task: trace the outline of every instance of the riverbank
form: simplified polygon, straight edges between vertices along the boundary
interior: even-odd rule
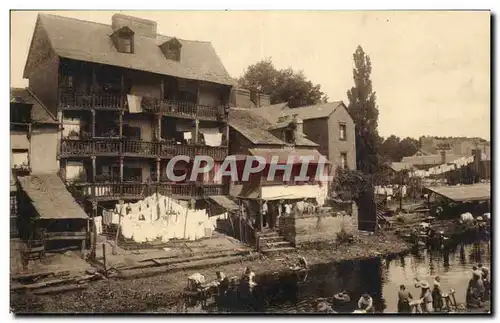
[[[318,265],[336,263],[348,260],[358,260],[404,253],[410,250],[412,246],[395,235],[382,233],[372,235],[356,234],[351,243],[336,244],[335,242],[312,245],[285,255],[275,255],[211,268],[194,270],[187,270],[171,273],[161,274],[151,277],[137,278],[128,280],[118,279],[107,279],[91,283],[87,289],[79,291],[73,291],[62,294],[50,295],[35,295],[15,293],[11,293],[11,309],[17,313],[56,312],[62,313],[85,312],[99,313],[120,312],[149,312],[161,307],[167,307],[178,302],[187,283],[187,277],[196,272],[204,274],[208,280],[215,279],[215,272],[221,270],[229,276],[239,276],[246,267],[251,267],[259,281],[259,276],[267,276],[277,273],[289,271],[289,267],[293,265],[299,256],[305,257],[311,269]]]

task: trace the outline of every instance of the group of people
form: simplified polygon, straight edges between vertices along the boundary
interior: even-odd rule
[[[467,307],[477,308],[482,306],[482,302],[488,300],[490,296],[490,285],[489,273],[488,269],[479,264],[478,266],[473,266],[473,270],[472,277],[469,281],[467,289],[466,298]]]
[[[400,289],[398,293],[398,313],[412,313],[412,301],[421,301],[414,304],[420,305],[420,309],[423,313],[440,312],[445,308],[444,299],[445,294],[443,294],[441,287],[441,280],[439,276],[435,276],[432,289],[426,281],[417,280],[415,284],[415,288],[421,288],[420,298],[414,299],[411,293],[406,289],[405,285],[400,285]]]

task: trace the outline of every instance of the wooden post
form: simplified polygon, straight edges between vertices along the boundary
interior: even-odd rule
[[[123,135],[123,116],[124,112],[122,111],[120,111],[119,116],[119,138],[122,139]]]
[[[225,129],[226,135],[226,141],[224,145],[228,147],[229,145],[229,125],[227,122],[226,125]]]
[[[119,162],[119,167],[120,175],[119,175],[120,182],[121,184],[124,180],[123,173],[124,161],[123,157],[120,157]]]
[[[195,121],[195,130],[194,143],[197,144],[198,144],[199,128],[199,121],[197,118]]]
[[[95,138],[96,134],[96,122],[95,113],[96,115],[95,109],[91,109],[92,117],[92,138]]]
[[[92,223],[92,235],[93,239],[92,244],[91,259],[95,260],[94,259],[96,258],[96,254],[97,236],[97,230],[94,219],[97,215],[97,203],[96,201],[92,201],[93,212]]]
[[[91,156],[92,162],[92,182],[95,183],[96,179],[96,156]]]
[[[106,255],[106,244],[104,243],[102,244],[103,252],[103,259],[104,273],[107,278],[107,272]]]
[[[259,210],[258,212],[260,220],[260,230],[258,231],[262,232],[263,230],[263,222],[262,205],[262,199],[259,199]]]
[[[161,140],[161,132],[162,118],[161,114],[158,114],[157,117],[157,121],[156,136],[156,140]]]
[[[120,208],[120,214],[118,214],[119,220],[118,226],[115,238],[115,243],[112,250],[112,254],[115,255],[116,253],[116,249],[118,242],[119,235],[121,227],[121,222],[122,212],[124,205],[124,200],[119,200]]]
[[[161,159],[159,158],[157,158],[156,163],[156,167],[157,177],[156,182],[158,183],[160,182],[161,174],[161,169],[160,165]]]
[[[401,174],[400,189],[400,205],[399,207],[401,211],[403,208],[403,192],[404,176],[404,171],[401,171],[400,174]]]

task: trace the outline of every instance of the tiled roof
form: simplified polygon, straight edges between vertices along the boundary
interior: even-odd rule
[[[19,177],[19,182],[23,191],[26,193],[37,212],[42,219],[88,219],[87,215],[83,210],[76,202],[71,195],[60,178],[55,174],[44,174],[42,175],[35,175]]]
[[[252,142],[254,144],[284,145],[285,143],[270,133],[268,129],[271,125],[267,120],[253,112],[254,110],[235,108],[231,108],[229,114],[229,125],[235,130]]]
[[[57,124],[57,120],[28,89],[22,88],[10,88],[10,103],[19,103],[32,104],[33,106],[31,112],[31,118],[33,122],[42,123],[46,123]]]
[[[210,42],[194,41],[178,39],[182,45],[180,62],[166,59],[159,46],[172,37],[157,35],[156,39],[143,36],[136,33],[134,37],[134,53],[130,54],[118,52],[109,36],[113,34],[112,26],[108,25],[53,15],[39,14],[39,22],[47,34],[54,52],[61,57],[127,68],[188,79],[204,81],[228,85],[234,85],[234,80],[230,77]],[[24,71],[26,76],[29,71]]]
[[[271,123],[277,123],[280,116],[288,116],[296,114],[303,120],[322,118],[328,117],[330,115],[340,106],[343,105],[343,101],[336,101],[334,102],[326,103],[290,109],[286,103],[277,104],[269,106],[253,109],[256,113],[265,118]]]

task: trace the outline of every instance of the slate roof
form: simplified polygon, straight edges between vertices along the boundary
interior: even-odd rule
[[[254,110],[238,108],[231,108],[229,114],[229,120],[228,122],[231,127],[249,140],[254,144],[283,145],[287,144],[276,137],[267,130],[271,125],[266,119],[254,113]]]
[[[26,193],[41,219],[88,219],[87,215],[83,210],[76,202],[59,177],[55,174],[44,174],[42,175],[33,175],[18,178],[22,190]]]
[[[271,123],[277,123],[280,116],[288,116],[296,114],[303,120],[322,118],[328,117],[330,115],[340,106],[343,105],[343,101],[336,101],[332,102],[296,108],[289,108],[287,103],[282,103],[269,106],[262,107],[254,109],[256,113],[265,118]]]
[[[52,47],[57,56],[66,58],[127,68],[187,79],[204,81],[228,85],[234,85],[234,80],[229,75],[210,42],[194,41],[178,39],[182,45],[180,62],[166,59],[159,46],[173,37],[157,35],[156,39],[136,34],[134,36],[134,53],[130,54],[118,52],[110,37],[114,32],[111,26],[103,24],[47,14],[38,14],[39,22],[47,34]],[[30,72],[25,70],[25,76]]]
[[[10,103],[23,103],[32,105],[31,116],[32,121],[36,123],[45,123],[56,124],[58,123],[56,119],[45,107],[35,96],[35,95],[25,88],[10,88]]]

